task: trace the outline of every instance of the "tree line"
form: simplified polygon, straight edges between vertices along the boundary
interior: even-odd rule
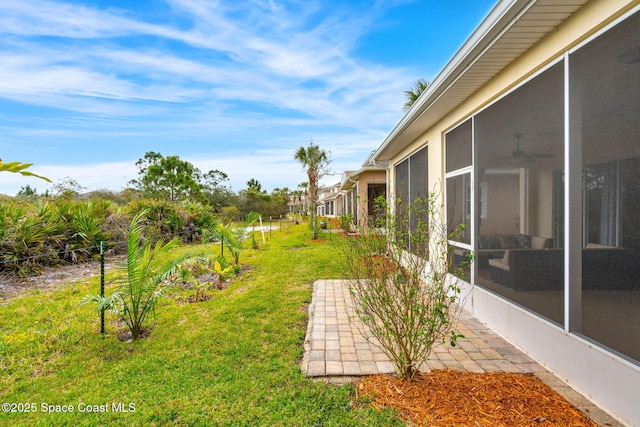
[[[126,189],[115,191],[102,189],[88,193],[84,193],[85,187],[71,178],[66,178],[55,184],[51,189],[39,194],[36,189],[28,185],[22,187],[15,197],[19,199],[31,200],[53,198],[80,199],[102,199],[125,205],[133,201],[143,199],[166,200],[172,202],[197,202],[210,207],[214,213],[232,221],[242,219],[252,212],[258,212],[264,217],[278,217],[287,213],[289,196],[296,193],[287,188],[275,188],[268,194],[257,179],[250,179],[247,183],[247,188],[235,193],[231,188],[228,176],[224,171],[212,170],[204,173],[192,164],[176,155],[166,156],[156,152],[150,151],[135,163],[138,168],[138,177],[130,181]]]

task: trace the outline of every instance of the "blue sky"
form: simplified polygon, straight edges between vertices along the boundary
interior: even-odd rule
[[[310,140],[331,152],[333,176],[325,178],[325,184],[339,181],[342,171],[358,169],[372,150],[376,149],[403,115],[404,92],[419,78],[432,80],[489,12],[498,0],[243,0],[86,0],[80,1],[0,0],[0,159],[34,164],[32,171],[58,181],[70,176],[88,190],[103,189],[120,190],[139,175],[135,164],[148,150],[181,157],[205,172],[215,169],[228,173],[233,191],[244,189],[249,178],[257,179],[267,191],[279,186],[294,189],[307,178],[298,162],[292,158],[297,147],[308,145]],[[27,183],[41,192],[51,186],[41,180],[5,173],[0,178],[0,193],[13,195]]]

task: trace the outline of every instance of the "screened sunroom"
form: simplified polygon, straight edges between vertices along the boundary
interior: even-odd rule
[[[640,1],[588,1],[502,0],[379,147],[375,159],[389,162],[391,196],[406,201],[436,188],[441,195],[448,229],[464,224],[464,232],[452,240],[456,260],[463,261],[470,252],[475,256],[467,276],[465,307],[477,317],[584,394],[629,424],[640,424],[635,396],[640,396]]]

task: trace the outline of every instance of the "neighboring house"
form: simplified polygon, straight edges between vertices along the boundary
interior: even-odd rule
[[[295,190],[289,197],[288,209],[290,214],[308,214],[308,195],[302,190]]]
[[[340,188],[342,194],[340,211],[344,213],[352,216],[354,224],[361,225],[367,224],[371,225],[384,214],[384,208],[375,204],[378,197],[386,197],[387,189],[386,172],[386,168],[380,165],[376,165],[370,157],[362,166],[359,170],[345,172],[342,176]],[[387,166],[386,161],[383,166]]]
[[[318,195],[317,216],[336,217],[340,215],[340,213],[337,209],[337,200],[340,196],[339,191],[340,184],[339,183],[329,186],[323,186],[318,189]]]
[[[441,195],[449,228],[464,222],[466,232],[454,242],[457,255],[476,252],[468,283],[464,285],[465,307],[478,318],[624,423],[640,426],[640,170],[640,1],[634,0],[501,0],[382,143],[372,158],[376,162],[388,161],[388,196],[411,200],[433,191]]]

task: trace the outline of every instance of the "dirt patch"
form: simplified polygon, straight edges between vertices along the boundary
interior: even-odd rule
[[[118,339],[123,342],[127,342],[128,343],[133,341],[133,339],[131,331],[127,330],[121,330],[118,334]],[[140,337],[137,339],[143,339],[148,338],[151,334],[151,329],[146,328],[142,328],[140,333]]]
[[[213,294],[205,293],[200,295],[196,298],[196,294],[179,301],[179,303],[185,303],[189,304],[203,302],[207,301],[213,298]]]
[[[43,267],[41,274],[22,278],[15,275],[0,272],[0,300],[4,300],[14,298],[30,290],[48,291],[57,290],[71,283],[81,280],[86,280],[92,277],[100,274],[100,264],[98,260],[84,263],[53,267]],[[108,273],[117,267],[117,264],[122,262],[126,259],[126,255],[110,256],[105,261],[105,273]],[[254,268],[249,265],[241,265],[240,275]],[[221,289],[226,288],[229,283],[223,282]]]
[[[41,274],[24,278],[2,272],[0,275],[0,299],[9,299],[18,296],[27,291],[32,290],[49,291],[59,289],[63,286],[81,279],[86,279],[100,274],[100,265],[99,261],[93,261],[86,263],[82,263],[63,266],[51,267],[43,267]],[[124,260],[126,256],[122,255],[108,258],[105,262],[105,272],[108,272],[115,268],[116,264]]]
[[[578,426],[598,427],[593,421],[532,374],[486,373],[482,374],[449,370],[441,370],[419,375],[412,382],[404,381],[392,375],[379,375],[364,378],[357,386],[358,396],[372,398],[371,406],[376,408],[391,407],[399,411],[402,418],[416,425],[441,426]]]

